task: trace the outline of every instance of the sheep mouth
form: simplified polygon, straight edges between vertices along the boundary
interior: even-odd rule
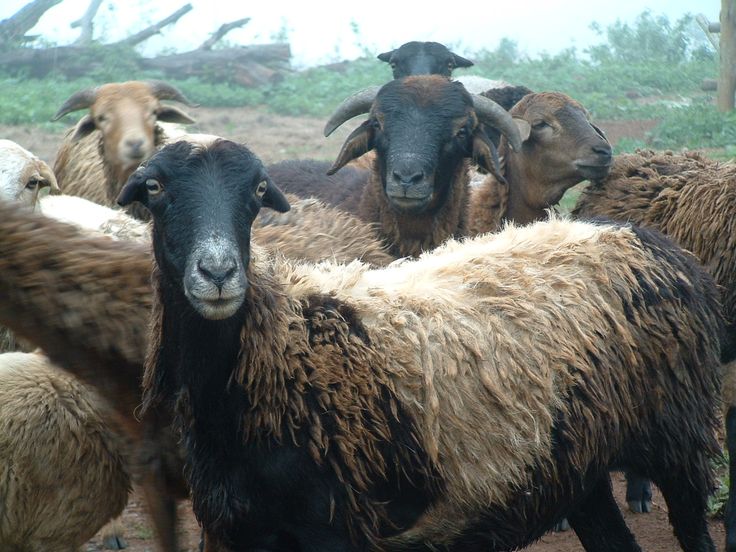
[[[391,204],[397,211],[408,214],[421,212],[425,210],[431,202],[432,196],[417,198],[411,198],[403,196],[400,197],[396,196],[389,196],[389,200]]]
[[[233,316],[238,310],[242,304],[245,298],[245,290],[238,292],[232,292],[225,294],[221,293],[217,294],[202,294],[185,288],[185,293],[192,307],[204,318],[214,320],[222,320]]]
[[[605,178],[609,174],[611,167],[611,163],[610,161],[606,163],[596,163],[588,164],[581,162],[576,162],[575,166],[580,175],[587,180],[599,180]]]

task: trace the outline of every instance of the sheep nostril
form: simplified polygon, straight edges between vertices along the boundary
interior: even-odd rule
[[[202,276],[220,288],[229,280],[233,277],[237,269],[237,264],[233,258],[226,258],[224,259],[202,259],[198,261],[197,268]]]

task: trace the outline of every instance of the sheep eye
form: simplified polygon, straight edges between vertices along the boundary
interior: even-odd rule
[[[267,181],[264,180],[259,183],[255,191],[256,196],[259,198],[263,198],[267,189],[268,185]]]
[[[42,182],[40,180],[36,179],[32,179],[30,180],[29,180],[25,187],[27,189],[33,191],[42,186]]]
[[[540,130],[551,125],[542,120],[539,121],[537,121],[532,124],[532,128],[536,130]]]
[[[468,137],[468,132],[466,127],[462,127],[464,128],[459,129],[456,134],[456,138],[463,140]]]
[[[146,188],[149,195],[156,195],[163,191],[163,187],[159,181],[155,179],[151,178],[145,181]]]
[[[390,66],[392,69],[396,68],[397,64],[396,62],[392,61],[390,62]]]
[[[453,70],[455,67],[454,63],[451,61],[447,63],[447,65],[448,69]]]
[[[107,116],[103,115],[99,115],[95,118],[98,123],[102,123],[106,121],[107,121]]]

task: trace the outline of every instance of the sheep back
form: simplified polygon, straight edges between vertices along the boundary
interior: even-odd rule
[[[109,520],[122,512],[131,489],[124,456],[125,442],[110,428],[109,409],[93,391],[62,371],[55,368],[41,354],[7,353],[0,357],[0,508],[0,549],[7,551],[32,551],[51,550],[75,552]]]
[[[314,198],[301,199],[291,194],[286,194],[292,209],[285,213],[280,213],[270,210],[262,210],[254,222],[252,237],[255,243],[277,251],[289,258],[317,262],[328,260],[347,263],[357,259],[376,266],[384,266],[393,261],[393,257],[388,254],[376,236],[375,228],[350,214],[329,206]]]
[[[733,323],[736,319],[736,216],[736,164],[716,162],[697,152],[675,154],[671,152],[659,153],[648,150],[641,150],[633,154],[623,154],[615,157],[610,176],[604,182],[591,184],[583,191],[573,211],[573,215],[583,217],[606,217],[656,229],[668,236],[682,247],[694,253],[723,290],[723,300],[726,316]]]

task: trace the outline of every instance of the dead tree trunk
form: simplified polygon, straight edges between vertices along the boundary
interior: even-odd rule
[[[736,83],[736,0],[722,0],[720,18],[721,27],[720,36],[720,73],[718,87],[718,107],[721,112],[733,111],[735,105]]]

